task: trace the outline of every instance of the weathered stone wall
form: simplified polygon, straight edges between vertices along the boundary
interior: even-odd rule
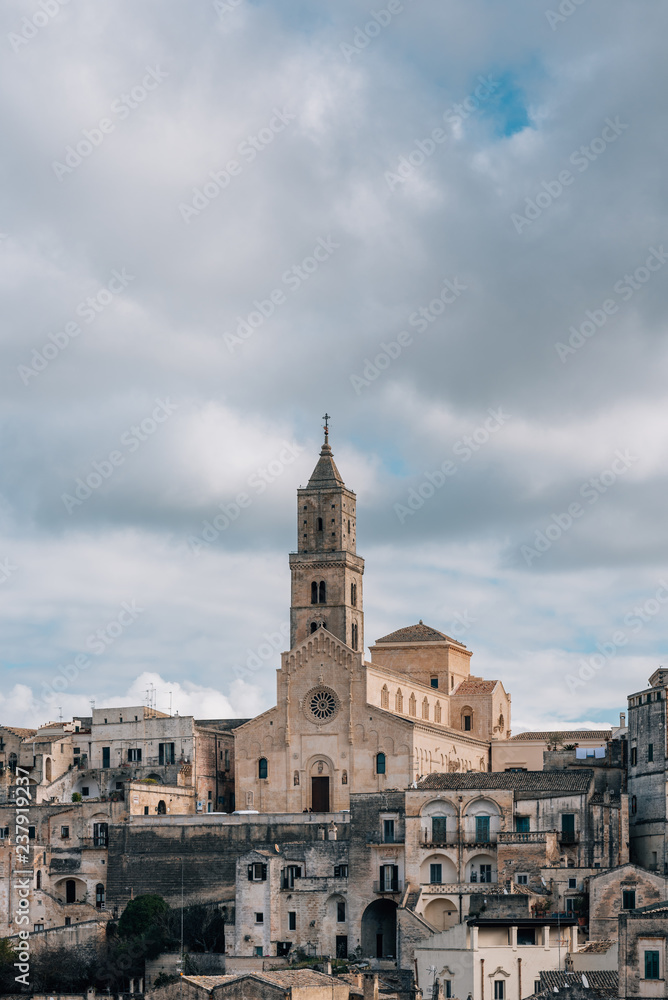
[[[589,918],[590,936],[592,940],[603,939],[615,940],[617,936],[618,915],[622,910],[623,890],[635,891],[635,908],[643,907],[668,898],[668,878],[658,874],[646,871],[635,865],[627,864],[589,878]]]

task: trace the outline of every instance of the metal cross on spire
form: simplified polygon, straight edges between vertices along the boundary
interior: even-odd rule
[[[331,419],[330,415],[326,412],[323,418],[325,422],[324,430],[325,432],[325,438],[327,442],[328,436],[328,425],[329,419]]]

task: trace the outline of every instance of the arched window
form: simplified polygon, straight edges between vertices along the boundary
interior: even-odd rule
[[[317,630],[318,626],[317,622],[312,622],[310,628],[310,632],[313,633]]]
[[[316,581],[313,581],[311,585],[311,604],[318,604],[318,585]]]
[[[317,530],[319,531],[323,531],[323,518],[318,516],[317,521]]]
[[[389,708],[389,689],[385,683],[381,691],[381,708]]]
[[[429,702],[427,697],[425,696],[422,703],[422,719],[428,720],[430,715],[429,708]]]
[[[442,713],[440,701],[437,701],[434,707],[434,721],[440,724]]]
[[[42,874],[41,870],[38,870],[36,874],[36,888],[41,890],[42,886]]]
[[[300,775],[298,770],[294,770],[293,781],[293,785],[295,786],[299,786],[300,784]]]
[[[351,583],[351,605],[355,608],[357,605],[357,587],[355,583]]]
[[[101,883],[96,884],[96,908],[100,910],[105,910],[105,886]]]
[[[352,623],[352,631],[351,642],[353,650],[357,650],[358,646],[358,627],[357,623]]]
[[[409,715],[416,717],[416,701],[415,694],[412,692],[409,699]]]
[[[342,773],[342,785],[347,785],[348,783],[348,779],[347,770],[343,770]]]
[[[320,581],[319,586],[319,603],[323,604],[326,603],[326,585],[325,581]]]
[[[395,698],[395,710],[400,713],[404,712],[403,711],[403,695],[401,689],[399,688],[396,693]]]
[[[384,775],[386,772],[386,756],[382,751],[376,755],[376,773]]]
[[[157,807],[157,814],[162,815],[166,814],[166,805],[164,801],[165,800],[160,800]]]
[[[348,534],[352,533],[351,532],[351,522],[349,518],[348,520]]]
[[[258,779],[266,779],[268,774],[268,763],[266,758],[263,757],[258,760]]]

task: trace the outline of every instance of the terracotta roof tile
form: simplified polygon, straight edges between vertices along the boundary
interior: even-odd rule
[[[593,770],[584,768],[571,771],[481,772],[455,773],[433,773],[425,776],[417,784],[418,789],[423,790],[492,789],[528,791],[558,791],[580,793],[589,789],[593,775]]]
[[[421,621],[418,623],[398,630],[376,640],[376,643],[402,643],[432,641],[455,643],[460,646],[464,646],[458,640],[454,639],[443,633],[426,625]]]
[[[606,742],[612,738],[612,730],[570,730],[568,731],[546,731],[524,732],[511,737],[511,741],[560,742],[577,742],[585,739],[590,740],[598,739],[602,742]]]
[[[458,685],[458,687],[452,692],[454,695],[469,694],[491,693],[499,682],[496,680],[485,680],[481,678],[473,677],[468,677]]]
[[[0,728],[2,728],[9,732],[10,732],[22,739],[24,739],[34,735],[37,731],[33,729],[21,728],[9,726],[4,726]]]

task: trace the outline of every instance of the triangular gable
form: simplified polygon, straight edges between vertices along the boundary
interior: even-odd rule
[[[290,672],[308,665],[312,665],[313,661],[327,658],[351,670],[355,663],[362,663],[362,654],[353,650],[324,627],[313,632],[291,650],[282,654],[282,667]]]

